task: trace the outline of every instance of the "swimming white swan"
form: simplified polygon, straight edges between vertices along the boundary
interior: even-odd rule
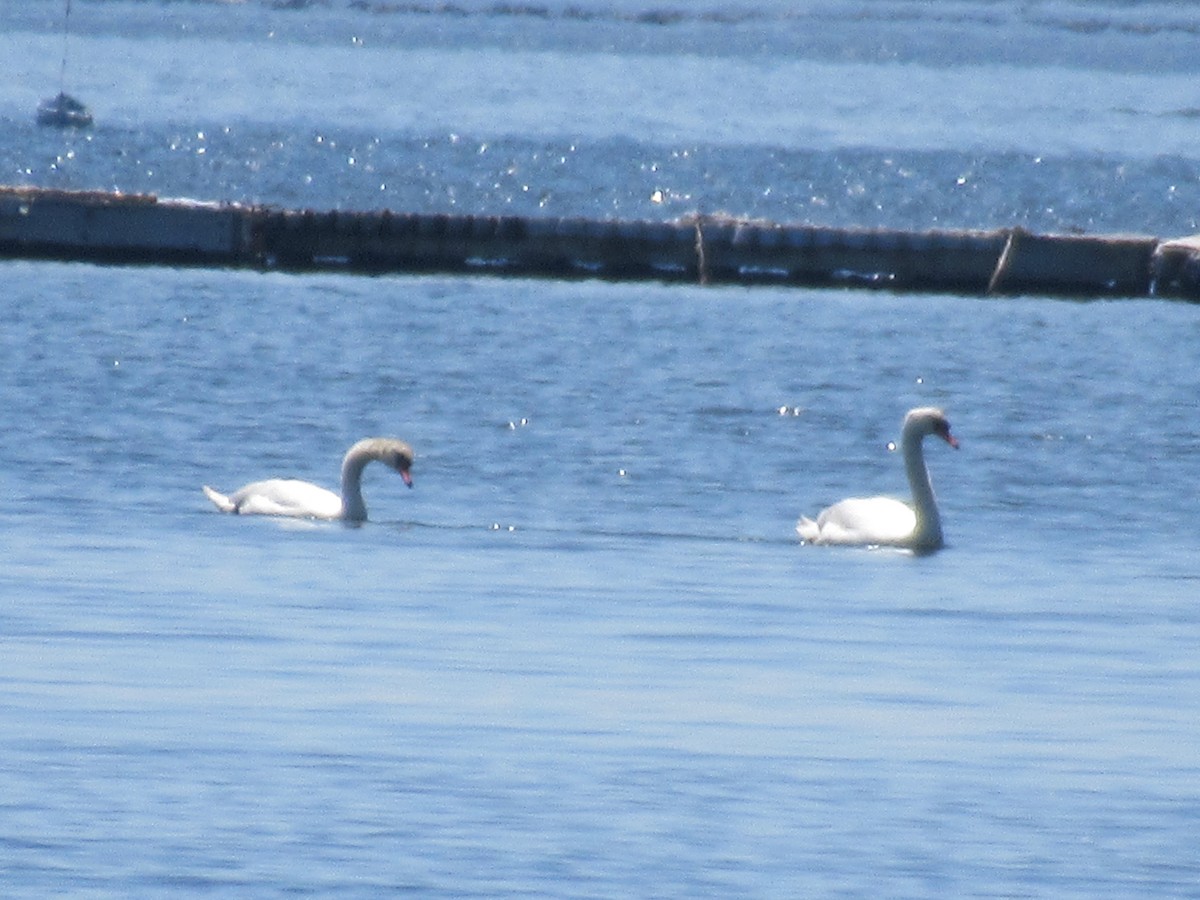
[[[342,520],[360,522],[367,520],[367,513],[361,490],[361,478],[364,467],[371,461],[378,461],[397,471],[408,486],[412,487],[410,470],[414,457],[411,447],[405,442],[390,438],[366,438],[354,444],[345,455],[341,470],[341,495],[311,483],[293,479],[269,479],[248,484],[227,497],[206,485],[202,488],[207,497],[223,512]]]
[[[799,519],[797,531],[805,542],[812,544],[870,545],[903,547],[921,551],[935,550],[944,545],[940,517],[923,454],[923,438],[935,434],[957,450],[958,440],[951,434],[948,420],[940,409],[925,407],[908,411],[903,424],[901,443],[905,467],[913,499],[912,505],[887,497],[855,498],[844,500],[823,510],[814,521],[806,517]]]

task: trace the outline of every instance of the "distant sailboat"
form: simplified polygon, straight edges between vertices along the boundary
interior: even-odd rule
[[[63,51],[60,72],[60,89],[57,96],[42,101],[37,108],[37,122],[41,125],[57,127],[87,127],[92,125],[93,117],[87,106],[65,92],[65,73],[67,62],[71,0],[66,0],[63,36]]]

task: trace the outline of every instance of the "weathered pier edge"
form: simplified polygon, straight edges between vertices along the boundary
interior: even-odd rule
[[[0,257],[89,261],[105,263],[185,265],[364,272],[457,272],[535,277],[675,281],[735,284],[838,285],[983,294],[1042,294],[1081,297],[1169,297],[1200,301],[1200,236],[1166,241],[1146,236],[1039,235],[1017,228],[989,231],[852,229],[746,221],[717,216],[695,216],[671,222],[410,214],[389,212],[296,211],[264,206],[163,199],[153,196],[0,186]]]

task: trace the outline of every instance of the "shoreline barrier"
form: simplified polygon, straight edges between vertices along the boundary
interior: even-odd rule
[[[1168,297],[1200,301],[1200,236],[1166,240],[1139,235],[1034,234],[1023,229],[907,231],[779,224],[699,215],[673,221],[656,221],[301,210],[90,191],[66,191],[0,186],[0,258],[48,259],[116,264],[217,266],[292,271],[326,270],[365,273],[466,273],[566,279],[642,280],[718,284],[864,287],[897,291],[946,291],[984,295],[1041,294],[1077,297]]]

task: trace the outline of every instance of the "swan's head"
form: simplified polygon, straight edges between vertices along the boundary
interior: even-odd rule
[[[355,481],[363,466],[372,461],[378,461],[397,472],[411,489],[413,484],[410,471],[415,455],[410,445],[399,439],[384,437],[362,439],[349,449],[343,462],[343,479],[348,472],[353,472]]]
[[[389,446],[379,459],[399,474],[410,489],[413,485],[410,470],[414,460],[414,454],[410,446],[401,441],[389,441]]]
[[[912,435],[920,439],[927,435],[933,435],[942,439],[952,447],[958,449],[960,442],[952,435],[949,422],[942,410],[934,407],[915,408],[908,412],[905,418],[903,429],[904,435]]]

